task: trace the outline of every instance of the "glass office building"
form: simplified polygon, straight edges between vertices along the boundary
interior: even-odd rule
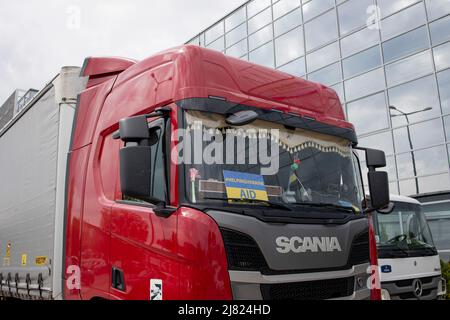
[[[334,88],[340,96],[349,120],[355,124],[361,144],[386,151],[391,193],[418,197],[424,203],[438,247],[450,257],[450,174],[449,170],[450,140],[450,0],[254,0],[248,2],[187,42],[218,50],[232,56],[281,70]]]

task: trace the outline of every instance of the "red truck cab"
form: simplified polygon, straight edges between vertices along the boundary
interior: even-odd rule
[[[189,45],[164,51],[140,62],[118,58],[86,58],[81,75],[89,78],[86,89],[79,95],[69,156],[66,203],[64,261],[64,299],[196,299],[285,298],[290,296],[276,295],[278,283],[289,295],[307,285],[314,290],[317,286],[327,287],[331,295],[310,298],[333,298],[366,299],[370,294],[367,288],[358,287],[361,281],[365,281],[369,264],[369,224],[360,200],[364,198],[358,161],[351,150],[358,145],[354,128],[347,120],[337,94],[332,89],[287,74],[226,56],[218,52]],[[258,114],[258,121],[274,122],[283,129],[313,131],[315,139],[329,143],[327,153],[339,153],[332,143],[346,141],[344,147],[352,153],[342,165],[341,182],[331,194],[340,193],[333,212],[330,207],[309,205],[308,211],[300,204],[286,203],[287,209],[280,208],[269,211],[260,203],[233,203],[216,199],[208,200],[198,186],[226,196],[221,167],[198,167],[175,163],[171,154],[178,151],[180,140],[176,135],[177,130],[187,128],[187,115],[221,122],[232,113],[249,110]],[[148,199],[123,193],[123,183],[136,184],[123,167],[126,158],[133,168],[143,165],[139,149],[136,154],[123,152],[128,146],[145,148],[151,167]],[[141,117],[148,119],[149,137],[138,137],[128,134],[129,141],[125,141],[121,120]],[[285,191],[282,184],[267,186],[268,200],[280,199]],[[292,252],[282,254],[275,251],[277,242],[284,235],[292,246]],[[80,286],[67,285],[72,279],[71,266],[79,267]],[[301,251],[300,240],[314,242],[317,250],[305,248],[302,259],[297,251]],[[339,191],[347,179],[352,180],[352,190]],[[294,216],[298,211],[306,211],[307,218]],[[233,244],[244,251],[229,252]],[[274,248],[266,244],[263,232]],[[316,223],[313,218],[316,209],[318,213]],[[274,261],[287,261],[284,266]],[[243,261],[246,255],[253,261]],[[275,217],[269,212],[279,212]],[[254,231],[246,235],[246,229]]]

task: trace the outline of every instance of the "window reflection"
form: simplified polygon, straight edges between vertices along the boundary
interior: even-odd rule
[[[301,16],[301,12],[300,8],[299,8],[274,22],[274,26],[275,36],[281,35],[282,34],[301,24],[302,19]]]
[[[300,6],[301,1],[299,0],[280,0],[273,5],[273,11],[274,19],[276,19],[280,17],[294,9]]]
[[[246,53],[248,49],[247,48],[247,39],[244,39],[234,45],[226,50],[226,54],[235,57],[240,57]]]
[[[255,33],[249,36],[249,49],[251,50],[273,39],[272,25],[268,25]]]
[[[223,21],[218,23],[205,32],[205,38],[206,44],[208,44],[215,40],[224,34],[224,25]]]
[[[382,40],[386,40],[402,33],[426,23],[426,16],[423,1],[413,6],[400,12],[381,21],[381,30]],[[399,2],[395,1],[389,0],[391,2]]]
[[[447,171],[448,165],[447,155],[445,146],[438,146],[438,147],[417,151],[414,152],[414,162],[413,159],[413,154],[410,152],[402,154],[396,156],[399,178],[400,179],[410,178],[415,176],[414,171],[414,164],[418,176],[437,174]]]
[[[279,68],[279,70],[290,74],[296,76],[300,77],[304,76],[306,72],[304,56],[283,66]]]
[[[260,13],[256,16],[248,20],[248,33],[252,33],[256,31],[266,25],[270,23],[272,19],[271,8],[267,8],[267,9]]]
[[[444,114],[450,113],[450,70],[446,70],[437,74],[437,76],[441,101],[442,110]]]
[[[426,0],[426,4],[428,15],[429,20],[433,20],[449,13],[450,13],[450,1],[448,0]]]
[[[384,73],[382,68],[374,70],[346,81],[345,82],[345,86],[346,96],[349,101],[383,90],[385,87]]]
[[[344,77],[348,78],[379,66],[382,64],[380,50],[380,46],[375,47],[371,48],[348,58],[343,61]]]
[[[446,43],[433,49],[434,61],[435,61],[436,69],[439,70],[445,69],[450,67],[450,42]]]
[[[305,20],[306,21],[307,21],[330,9],[335,6],[334,5],[334,1],[332,0],[312,0],[303,5],[303,16]]]
[[[366,25],[369,15],[367,14],[367,10],[369,6],[373,5],[373,0],[349,0],[343,4],[338,7],[338,14],[339,18],[340,30],[341,35],[346,34],[351,31],[359,27]]]
[[[443,18],[430,24],[430,30],[432,42],[433,45],[436,45],[448,40],[450,40],[450,16]]]
[[[267,44],[251,52],[250,51],[249,58],[250,62],[251,62],[269,67],[274,67],[274,52],[273,43],[271,42]]]
[[[324,84],[325,85],[331,85],[336,83],[340,81],[342,81],[342,76],[340,63],[339,62],[334,64],[314,72],[309,74],[308,76],[308,80]]]
[[[337,30],[337,21],[335,11],[331,11],[305,24],[305,32],[307,52],[308,51],[312,50],[338,37]]]
[[[393,140],[391,131],[387,131],[389,132],[378,133],[380,134],[371,135],[367,137],[361,138],[359,144],[362,146],[369,146],[372,148],[383,150],[386,154],[386,155],[390,155],[394,153]]]
[[[434,68],[433,67],[432,59],[430,50],[425,52],[420,53],[408,58],[391,64],[386,66],[386,74],[388,85],[391,86],[414,79],[432,72]]]
[[[407,7],[408,6],[419,1],[417,0],[377,0],[378,6],[379,6],[381,10],[381,14],[382,18],[387,16]]]
[[[269,6],[271,2],[271,0],[253,0],[247,4],[247,8],[248,16],[251,17],[253,16],[264,9],[265,8]]]
[[[383,43],[383,50],[384,58],[385,62],[389,62],[396,59],[403,57],[407,55],[418,51],[423,50],[429,47],[428,32],[427,28],[428,27],[424,26],[405,34],[395,38]]]
[[[402,126],[407,124],[406,117],[400,113],[402,112],[407,114],[410,113],[415,113],[408,115],[408,120],[412,123],[438,116],[440,113],[440,109],[436,81],[434,76],[430,76],[393,88],[388,91],[390,103],[391,106],[395,106],[400,112],[396,110],[391,110],[392,119],[392,123],[394,127]],[[433,109],[424,111],[424,109],[432,108]]]
[[[387,106],[386,104],[385,93],[380,93],[373,96],[353,102],[348,104],[348,115],[349,119],[355,126],[357,134],[361,135],[387,128],[389,127]]]
[[[353,54],[365,49],[371,47],[379,42],[379,34],[378,30],[373,30],[366,28],[357,32],[346,37],[341,40],[341,44],[342,56],[346,57]]]
[[[245,7],[242,8],[235,12],[227,18],[225,20],[225,28],[227,32],[236,27],[242,23],[246,20],[246,14]]]
[[[308,71],[309,72],[316,70],[332,63],[339,59],[339,48],[338,41],[332,44],[311,53],[307,55],[306,59],[307,63]]]
[[[303,39],[303,35],[302,28],[299,27],[278,38],[275,40],[276,58],[276,65],[279,66],[284,64],[295,59],[304,54]]]
[[[410,135],[406,126],[402,128],[394,130],[394,139],[396,151],[398,153],[406,152],[411,150],[410,144],[412,144],[413,149],[419,149],[424,148],[442,143],[445,141],[442,121],[441,118],[426,122],[412,125],[409,126]],[[411,142],[408,141],[410,137]]]

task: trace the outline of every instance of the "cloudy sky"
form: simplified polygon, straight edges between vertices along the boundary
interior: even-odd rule
[[[123,56],[137,59],[141,59],[159,51],[184,43],[195,35],[245,2],[245,0],[95,0],[13,0],[0,0],[0,104],[17,88],[32,88],[41,89],[47,81],[53,77],[63,65],[81,65],[86,56]]]

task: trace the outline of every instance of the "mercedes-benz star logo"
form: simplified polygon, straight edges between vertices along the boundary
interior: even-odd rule
[[[414,295],[418,298],[420,298],[422,296],[423,290],[422,283],[420,279],[415,279],[413,282],[413,289]]]

